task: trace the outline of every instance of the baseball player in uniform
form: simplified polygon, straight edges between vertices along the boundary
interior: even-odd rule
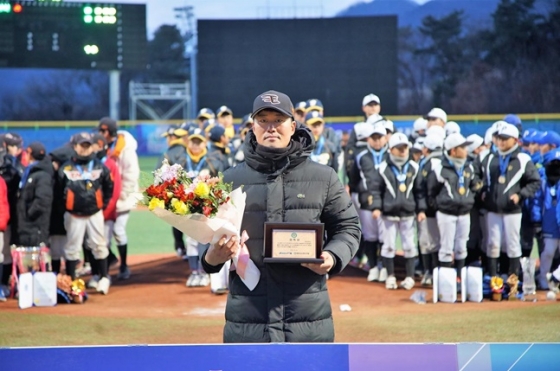
[[[397,234],[400,234],[406,265],[406,277],[399,286],[410,291],[414,286],[414,278],[415,258],[417,254],[417,249],[414,240],[414,217],[418,210],[418,221],[425,220],[425,200],[420,188],[414,186],[419,170],[419,165],[409,159],[409,141],[404,133],[395,133],[389,141],[389,157],[379,165],[378,172],[374,173],[372,184],[369,190],[372,197],[372,215],[375,220],[381,218],[383,225],[383,239],[384,243],[381,250],[383,264],[387,271],[388,276],[385,282],[386,290],[398,289],[396,278],[394,274],[394,260],[396,249],[396,242]]]
[[[92,145],[93,141],[90,133],[80,133],[75,138],[75,155],[59,169],[58,176],[64,189],[66,212],[64,216],[64,223],[67,234],[67,240],[64,250],[66,262],[66,272],[72,279],[76,278],[75,272],[82,248],[82,244],[87,232],[86,245],[93,251],[100,278],[97,285],[97,291],[105,295],[109,292],[110,281],[108,273],[108,263],[107,258],[109,254],[105,237],[103,210],[110,202],[113,192],[113,183],[109,169],[94,155]]]
[[[356,164],[360,173],[361,182],[360,186],[359,199],[360,207],[359,214],[362,230],[364,251],[368,259],[370,268],[368,274],[367,280],[371,282],[376,281],[385,282],[387,275],[387,270],[379,266],[377,258],[382,241],[382,224],[380,219],[374,219],[372,215],[373,197],[368,190],[373,188],[373,179],[374,175],[378,170],[382,162],[387,159],[387,153],[386,130],[383,124],[380,123],[370,127],[371,133],[367,140],[367,148],[358,154],[356,158]]]
[[[465,260],[467,256],[467,241],[469,237],[470,225],[470,211],[474,205],[475,195],[482,187],[482,182],[477,177],[472,164],[467,162],[467,146],[471,143],[458,133],[453,133],[446,137],[444,145],[445,152],[442,160],[434,166],[428,176],[427,183],[427,198],[435,200],[437,211],[436,215],[439,230],[441,246],[439,252],[439,267],[451,267],[454,260],[456,269],[460,271],[465,265]]]
[[[521,246],[520,242],[521,214],[521,208],[523,200],[533,197],[540,185],[540,177],[529,156],[521,152],[518,145],[519,131],[514,125],[503,123],[497,133],[497,153],[491,153],[484,159],[482,166],[485,185],[483,197],[487,210],[488,246],[487,250],[488,262],[488,271],[491,276],[496,276],[498,272],[498,259],[500,255],[500,248],[504,242],[509,260],[508,275],[517,274],[520,268]]]
[[[543,163],[545,171],[541,181],[541,186],[536,193],[532,207],[532,223],[542,229],[542,235],[544,238],[544,248],[540,256],[540,275],[538,281],[540,289],[548,289],[547,275],[550,271],[553,265],[553,260],[555,253],[560,250],[560,163],[560,149],[555,149],[545,154]]]
[[[426,202],[425,219],[418,223],[418,239],[424,273],[421,283],[423,285],[432,285],[432,271],[438,264],[438,253],[440,246],[440,236],[436,217],[437,207],[436,209],[435,199],[427,197]],[[425,137],[423,152],[424,156],[420,162],[420,174],[417,183],[424,193],[427,194],[427,179],[430,172],[441,163],[444,140],[443,133],[436,130],[431,129],[429,134]]]

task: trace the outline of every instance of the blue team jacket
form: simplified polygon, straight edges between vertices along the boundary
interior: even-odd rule
[[[541,182],[541,186],[535,195],[533,200],[531,218],[534,223],[540,223],[542,226],[543,237],[552,238],[560,238],[560,228],[559,224],[560,218],[560,181],[553,186],[548,185],[545,176]]]

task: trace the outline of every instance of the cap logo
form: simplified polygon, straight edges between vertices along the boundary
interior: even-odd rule
[[[263,101],[263,102],[268,103],[274,104],[278,104],[282,103],[279,101],[278,95],[272,94],[264,94],[260,96]]]

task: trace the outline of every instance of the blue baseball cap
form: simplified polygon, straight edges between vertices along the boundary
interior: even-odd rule
[[[555,147],[560,148],[560,135],[557,133],[553,131],[545,131],[535,138],[534,142],[540,145],[544,145],[548,144],[551,145],[555,145]]]
[[[534,143],[534,140],[538,132],[537,130],[532,128],[527,128],[529,129],[524,130],[522,134],[522,139],[523,145],[528,145],[526,144]]]
[[[305,119],[305,124],[309,126],[309,125],[313,125],[317,123],[324,123],[324,119],[322,114],[318,111],[311,111],[306,114]]]
[[[322,102],[318,99],[310,99],[306,101],[307,108],[307,112],[317,110],[315,111],[320,111],[322,112],[324,107],[323,106]]]
[[[543,164],[546,164],[554,160],[556,160],[560,161],[560,148],[556,149],[555,149],[548,152],[543,156]]]
[[[222,136],[225,135],[225,128],[220,125],[215,125],[210,129],[209,133],[209,137],[210,141],[215,142],[220,142]]]
[[[211,119],[215,118],[215,115],[213,111],[209,108],[203,108],[198,112],[197,117],[198,118]]]
[[[509,114],[505,116],[503,120],[504,121],[508,123],[516,126],[520,126],[522,125],[522,121],[521,120],[517,115],[513,114]]]
[[[297,103],[294,108],[294,111],[301,111],[305,113],[307,110],[307,102],[303,101],[301,101]]]

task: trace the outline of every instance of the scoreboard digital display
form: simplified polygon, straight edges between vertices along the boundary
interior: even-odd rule
[[[142,4],[86,3],[51,1],[0,1],[0,67],[84,69],[117,70],[141,70],[146,68],[147,58],[146,17],[146,6]]]

